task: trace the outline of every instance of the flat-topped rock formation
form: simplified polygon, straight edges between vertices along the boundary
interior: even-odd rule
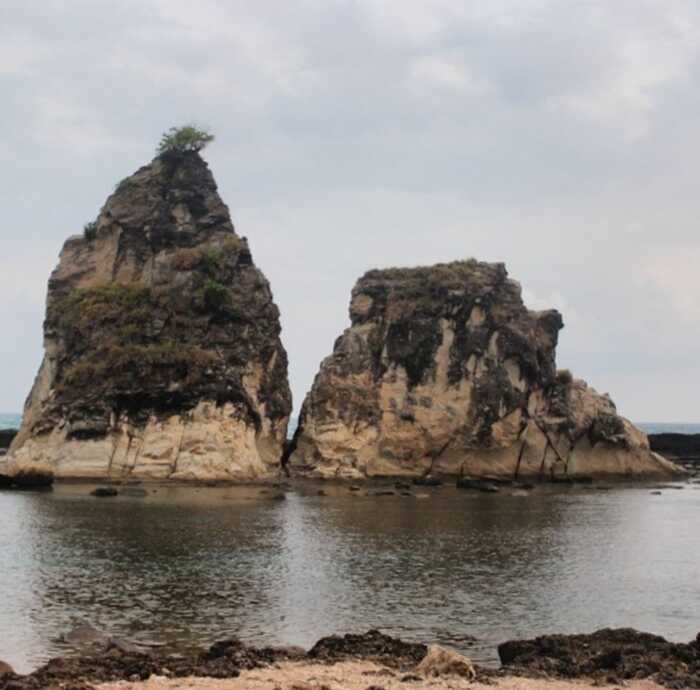
[[[565,371],[557,372],[554,355],[563,318],[556,310],[533,312],[524,307],[519,284],[508,278],[505,266],[471,260],[422,268],[374,270],[362,277],[353,289],[350,307],[351,326],[337,339],[333,353],[325,359],[304,402],[299,427],[284,462],[293,473],[325,477],[419,476],[427,474],[528,477],[599,475],[654,475],[678,472],[673,464],[650,451],[646,435],[617,413],[614,403]]]
[[[93,478],[260,479],[277,473],[291,407],[286,353],[281,343],[279,314],[266,279],[253,262],[246,239],[237,235],[208,166],[197,152],[165,153],[120,183],[83,235],[68,238],[49,282],[45,325],[45,356],[24,411],[23,422],[6,462],[9,471],[38,466],[54,472],[57,477]]]

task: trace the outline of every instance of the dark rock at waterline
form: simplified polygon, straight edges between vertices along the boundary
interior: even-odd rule
[[[14,481],[13,477],[5,474],[0,474],[0,489],[7,489],[12,488]]]
[[[373,660],[395,668],[412,667],[421,662],[427,653],[426,645],[406,642],[383,634],[376,630],[371,630],[363,634],[347,634],[343,636],[336,635],[325,637],[318,641],[308,653],[308,658],[331,663],[351,658],[359,658]]]
[[[251,669],[270,664],[283,660],[302,660],[306,654],[305,650],[297,647],[271,647],[257,648],[248,646],[236,638],[215,642],[203,656],[204,661],[211,663],[225,660],[230,665],[240,669]]]
[[[676,457],[682,457],[690,455],[700,456],[700,434],[662,433],[657,434],[649,434],[648,437],[651,449],[656,452]]]
[[[305,653],[297,648],[258,648],[250,647],[235,639],[217,643],[207,650],[191,650],[178,654],[154,651],[137,651],[134,645],[104,637],[86,624],[76,631],[77,638],[86,640],[96,633],[104,644],[95,639],[100,651],[80,656],[54,659],[27,676],[8,675],[5,679],[0,673],[0,690],[38,690],[56,686],[78,690],[91,688],[87,683],[117,682],[137,679],[145,680],[154,674],[181,677],[193,676],[217,678],[237,678],[242,669],[258,668],[282,660],[302,659]]]
[[[468,477],[460,477],[457,481],[456,485],[458,489],[475,490],[487,493],[496,493],[499,491],[498,487],[491,481],[487,481],[483,479]]]
[[[119,493],[117,489],[113,487],[98,487],[91,492],[92,496],[101,498],[112,497],[116,497]]]
[[[20,490],[50,490],[54,482],[54,475],[50,472],[42,470],[28,468],[19,471],[12,476],[12,488]]]
[[[433,476],[428,475],[428,476],[417,477],[413,479],[413,484],[420,486],[440,486],[444,483],[440,478]]]
[[[651,450],[683,466],[689,470],[696,470],[700,469],[700,434],[661,433],[659,434],[649,434],[648,437]]]
[[[14,675],[14,671],[12,667],[8,664],[0,660],[0,678],[7,675]]]
[[[508,641],[498,646],[498,652],[506,674],[568,678],[592,678],[619,684],[628,679],[649,679],[671,688],[700,688],[700,645],[697,639],[687,644],[669,642],[662,637],[627,628],[619,629],[603,629],[592,634],[574,635],[548,635],[529,640]]]
[[[0,449],[9,449],[12,442],[17,433],[17,429],[2,429],[0,432]]]

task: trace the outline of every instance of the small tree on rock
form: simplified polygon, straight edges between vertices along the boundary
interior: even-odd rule
[[[182,127],[173,127],[162,135],[157,151],[158,155],[169,154],[180,154],[190,152],[198,152],[204,149],[215,137],[210,132],[192,125],[187,125]]]

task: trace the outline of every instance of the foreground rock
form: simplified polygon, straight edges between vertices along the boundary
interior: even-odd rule
[[[645,678],[653,680],[669,688],[700,688],[700,638],[687,644],[671,643],[661,637],[628,629],[604,629],[589,635],[555,635],[539,637],[532,640],[507,642],[499,646],[498,651],[505,673],[517,675],[533,675],[551,677],[572,678],[589,677],[621,685],[623,681]]]
[[[303,406],[299,428],[284,460],[297,473],[325,477],[461,475],[479,476],[546,477],[609,475],[636,476],[672,474],[681,470],[650,450],[645,434],[619,415],[611,399],[555,368],[555,351],[562,318],[555,310],[532,312],[523,305],[520,286],[508,278],[504,265],[469,261],[423,268],[369,271],[354,287],[350,308],[351,325],[336,342],[333,354],[325,359]]]
[[[59,478],[151,478],[248,480],[268,477],[277,471],[291,406],[286,353],[281,343],[279,317],[267,280],[253,263],[246,239],[237,235],[207,165],[197,153],[164,154],[120,183],[84,236],[70,237],[63,247],[59,264],[49,280],[46,320],[44,326],[45,356],[25,408],[22,426],[11,447],[6,470],[13,473],[37,466],[47,468]]]
[[[671,688],[700,687],[698,675],[698,644],[676,645],[658,637],[630,630],[603,630],[591,635],[554,636],[505,643],[498,648],[504,663],[500,671],[475,666],[465,657],[443,648],[409,643],[373,631],[360,635],[334,636],[322,639],[307,653],[297,648],[253,648],[233,639],[216,643],[206,650],[195,650],[174,654],[158,652],[143,653],[134,651],[126,645],[107,640],[99,651],[74,658],[55,659],[28,676],[17,676],[9,669],[4,677],[0,671],[0,690],[32,690],[40,688],[59,687],[84,690],[98,683],[111,683],[102,688],[228,688],[294,688],[298,690],[365,690],[370,687],[396,688],[473,687],[474,681],[511,689],[529,690],[546,686],[553,690],[568,688],[560,679],[611,682],[630,688],[654,688],[653,680]],[[521,680],[528,677],[538,678],[534,684]],[[227,679],[225,683],[217,683],[214,679]]]
[[[455,652],[436,645],[431,645],[428,649],[427,653],[424,659],[420,662],[416,668],[417,673],[427,677],[435,677],[458,676],[472,680],[477,677],[476,669],[469,659]]]

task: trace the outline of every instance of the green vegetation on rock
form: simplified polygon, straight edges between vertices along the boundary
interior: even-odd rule
[[[203,303],[207,311],[216,313],[222,310],[230,301],[229,292],[225,286],[212,279],[208,279],[203,287],[201,292]]]
[[[180,378],[190,385],[198,382],[206,369],[216,363],[218,358],[214,353],[192,345],[179,344],[172,341],[166,341],[161,343],[145,345],[111,343],[82,358],[65,371],[64,382],[72,386],[79,386],[97,383],[107,377],[129,375],[146,380],[159,368],[165,368],[172,375],[179,369],[181,377],[171,376],[175,379]]]
[[[97,232],[97,222],[92,221],[85,224],[83,229],[83,233],[86,240],[92,241],[96,238]]]
[[[187,125],[180,127],[173,127],[163,134],[157,149],[158,155],[169,154],[181,154],[189,152],[198,152],[202,150],[210,143],[214,140],[214,135],[204,129],[201,129],[193,125]]]

